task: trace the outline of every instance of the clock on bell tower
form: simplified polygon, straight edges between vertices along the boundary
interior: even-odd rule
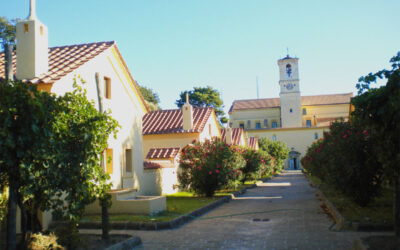
[[[279,82],[280,86],[280,103],[281,113],[282,127],[301,127],[302,124],[301,119],[301,103],[300,88],[299,83],[298,58],[293,58],[288,55],[283,58],[278,60],[279,71],[280,73],[280,78]]]

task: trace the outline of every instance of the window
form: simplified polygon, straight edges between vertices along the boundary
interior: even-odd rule
[[[104,77],[105,85],[105,96],[107,99],[111,99],[111,79],[107,77]]]
[[[251,126],[251,121],[249,119],[247,122],[247,128],[250,128]]]
[[[131,173],[132,171],[133,162],[132,161],[132,149],[126,149],[125,152],[125,172],[127,172]]]
[[[303,108],[302,111],[303,115],[306,115],[307,113],[306,108]]]
[[[276,139],[276,135],[273,135],[272,140],[275,141],[276,141],[277,137]]]
[[[257,121],[255,125],[256,129],[261,129],[261,124],[258,120],[258,123]]]
[[[306,125],[307,127],[311,127],[311,120],[306,120]]]
[[[292,111],[294,110],[290,109],[290,113],[294,112]]]
[[[272,128],[277,128],[277,123],[278,122],[274,121],[272,123]]]
[[[315,133],[314,136],[314,137],[317,141],[318,137],[318,133]]]
[[[212,132],[211,123],[210,125],[209,123],[209,135],[211,138]]]
[[[41,24],[40,29],[40,35],[43,35],[43,26]]]
[[[230,126],[232,129],[233,123],[231,121],[229,124],[229,128]]]
[[[29,24],[24,24],[24,31],[25,33],[29,32]]]
[[[264,126],[267,127],[268,127],[268,120],[266,118],[264,121]]]
[[[108,174],[112,174],[113,172],[113,149],[106,149],[106,171]]]
[[[240,128],[244,129],[244,123],[242,121],[239,125]]]

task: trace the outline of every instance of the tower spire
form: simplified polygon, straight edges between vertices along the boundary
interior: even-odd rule
[[[29,20],[33,20],[36,19],[36,1],[34,0],[30,0],[30,9],[28,18]]]

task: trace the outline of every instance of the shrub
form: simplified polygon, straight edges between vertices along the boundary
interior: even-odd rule
[[[258,140],[259,144],[259,150],[266,152],[268,154],[275,160],[274,173],[280,172],[283,168],[284,159],[285,161],[289,156],[289,149],[286,144],[279,141],[272,141],[266,138],[261,138]]]
[[[365,206],[375,197],[379,194],[382,181],[382,167],[378,162],[369,135],[368,131],[363,129],[359,124],[340,121],[332,123],[330,127],[330,132],[324,134],[324,139],[318,141],[309,148],[306,156],[302,159],[302,163],[306,170],[312,174],[318,177],[323,181],[331,185],[336,189],[353,200],[361,206]]]
[[[48,234],[50,235],[45,235],[41,233],[37,233],[39,234],[30,234],[29,238],[27,242],[27,249],[38,250],[48,249],[61,250],[65,248],[63,247],[57,243],[57,238],[55,234],[53,233]]]
[[[270,155],[263,151],[257,151],[251,148],[247,147],[243,150],[242,156],[246,162],[243,168],[241,169],[243,174],[241,180],[243,184],[247,180],[256,180],[262,177],[271,173],[274,165],[271,163],[273,162]]]
[[[182,149],[178,177],[180,184],[180,188],[193,191],[197,194],[208,196],[208,197],[213,196],[216,190],[220,189],[241,177],[241,173],[240,169],[244,166],[244,160],[241,156],[242,150],[238,147],[230,146],[220,139],[216,138],[212,140],[207,140],[203,143],[195,142]]]

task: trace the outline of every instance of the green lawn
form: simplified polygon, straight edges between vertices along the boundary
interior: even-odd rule
[[[228,189],[220,190],[215,193],[214,197],[197,197],[194,193],[190,192],[180,192],[166,196],[167,210],[152,216],[136,215],[110,215],[110,221],[113,222],[119,221],[140,222],[156,222],[169,221],[193,211],[209,204],[225,196],[231,195],[233,193],[241,190],[244,188],[249,187],[258,182],[258,181],[247,181],[244,185],[240,185]],[[101,221],[101,215],[85,215],[81,220],[81,222],[88,222]]]
[[[194,197],[193,193],[184,192],[180,192],[175,194],[166,196],[167,210],[152,216],[136,215],[110,215],[110,222],[117,221],[143,222],[154,222],[169,221],[183,215],[202,207],[211,203],[217,200],[222,197]],[[101,221],[101,215],[91,215],[89,216],[84,216],[81,220],[81,222],[86,222]]]
[[[366,207],[361,207],[349,199],[327,185],[322,183],[318,178],[310,176],[310,178],[333,204],[347,221],[361,222],[384,223],[393,223],[393,193],[387,189],[383,191],[381,196],[377,198],[373,201]]]

